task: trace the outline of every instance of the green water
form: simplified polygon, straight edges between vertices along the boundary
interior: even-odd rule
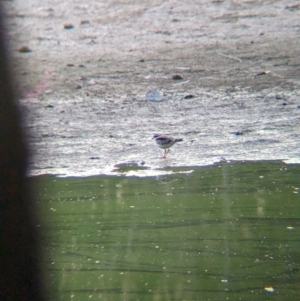
[[[224,163],[205,168],[187,168],[193,173],[151,178],[108,177],[104,176],[81,178],[59,178],[47,176],[33,178],[33,182],[39,187],[39,197],[38,208],[43,222],[41,227],[46,258],[47,276],[51,297],[55,300],[71,300],[75,301],[96,300],[287,300],[299,300],[300,284],[300,165],[288,165],[278,162],[259,162],[255,163]],[[275,290],[268,293],[266,287]]]

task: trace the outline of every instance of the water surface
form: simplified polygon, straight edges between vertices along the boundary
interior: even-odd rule
[[[59,178],[52,176],[40,176],[32,179],[40,187],[38,207],[41,214],[43,243],[47,255],[46,266],[51,296],[57,300],[268,300],[298,300],[300,291],[300,250],[299,230],[300,224],[299,165],[286,165],[281,162],[260,162],[224,163],[204,168],[187,168],[194,172],[147,178],[116,176],[98,176],[83,178]]]

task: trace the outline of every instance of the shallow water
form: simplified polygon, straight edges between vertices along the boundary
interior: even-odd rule
[[[286,165],[281,162],[257,162],[225,163],[203,168],[186,168],[193,173],[180,173],[167,176],[144,178],[117,176],[98,176],[83,178],[59,178],[52,176],[43,176],[31,178],[39,188],[39,200],[38,205],[42,221],[43,246],[47,255],[46,265],[51,297],[57,300],[262,300],[298,300],[300,275],[299,235],[300,219],[299,175],[300,165]]]

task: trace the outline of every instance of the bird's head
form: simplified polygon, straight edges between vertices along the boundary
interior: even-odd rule
[[[151,139],[155,139],[159,137],[160,136],[162,135],[158,134],[154,134],[153,138]]]

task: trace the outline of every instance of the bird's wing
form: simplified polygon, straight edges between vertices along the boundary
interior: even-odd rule
[[[164,136],[160,136],[155,139],[161,144],[168,144],[174,141],[174,139],[170,137]]]

